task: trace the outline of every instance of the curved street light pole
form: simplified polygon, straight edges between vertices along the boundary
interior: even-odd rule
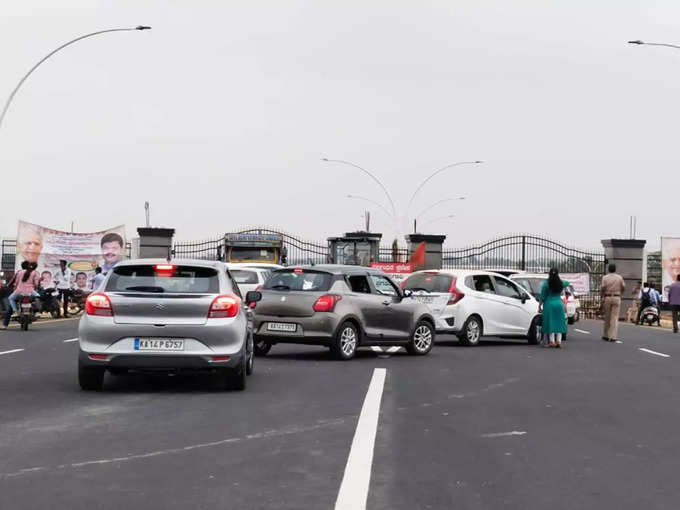
[[[333,163],[339,163],[351,166],[362,171],[376,182],[381,188],[383,190],[389,201],[393,212],[392,215],[396,220],[396,209],[393,201],[387,189],[377,177],[373,174],[367,170],[353,163],[347,161],[330,159],[326,158],[322,158],[322,161]]]
[[[448,219],[455,217],[455,214],[451,214],[449,215],[436,218],[435,218],[427,222],[423,225],[423,227],[431,224],[435,222],[443,220]]]
[[[424,209],[414,217],[416,220],[424,214],[436,206],[443,203],[451,201],[457,201],[464,200],[466,199],[465,195],[460,197],[454,198],[448,198],[440,200],[432,204],[428,207]]]
[[[477,160],[475,161],[463,161],[450,164],[443,167],[437,170],[430,175],[424,180],[420,184],[416,189],[410,199],[408,205],[409,208],[417,194],[427,182],[440,173],[450,168],[462,165],[469,164],[480,164],[484,162]]]
[[[677,49],[680,49],[680,45],[669,44],[665,43],[652,43],[646,42],[639,40],[632,40],[627,42],[630,44],[641,45],[656,46],[660,46],[669,47]]]
[[[394,219],[393,215],[383,206],[379,203],[375,201],[365,197],[348,194],[346,198],[357,199],[362,200],[370,203],[378,207],[387,214],[390,218]]]
[[[0,115],[0,129],[12,101],[19,89],[28,78],[39,66],[53,55],[68,46],[83,39],[110,32],[131,31],[139,31],[151,29],[151,27],[141,25],[133,28],[119,28],[103,30],[87,34],[76,38],[58,47],[49,53],[34,65],[21,79],[9,96]]]

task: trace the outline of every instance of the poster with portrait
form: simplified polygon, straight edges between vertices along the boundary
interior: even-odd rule
[[[17,272],[24,261],[37,263],[41,278],[41,287],[46,288],[54,287],[55,274],[60,270],[60,261],[64,260],[71,271],[71,286],[73,290],[91,291],[96,267],[101,267],[104,274],[125,257],[125,229],[124,225],[111,228],[104,231],[87,233],[71,233],[45,227],[19,220],[17,237],[16,268]]]
[[[668,301],[667,287],[672,283],[676,281],[679,273],[680,275],[680,238],[663,237],[661,238],[662,268],[662,277],[663,299],[664,301]]]

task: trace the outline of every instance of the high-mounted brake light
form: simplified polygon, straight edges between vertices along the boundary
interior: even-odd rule
[[[89,295],[86,300],[85,305],[87,315],[104,316],[113,316],[113,310],[111,302],[109,298],[106,294],[97,292]]]
[[[155,266],[155,269],[159,271],[170,271],[174,270],[176,266],[168,264],[160,264]]]
[[[456,277],[452,277],[451,285],[449,291],[450,297],[446,305],[451,305],[455,304],[461,300],[465,295],[464,293],[457,289],[456,284],[457,280]]]
[[[294,268],[294,273],[299,274],[301,274],[305,271],[304,270],[300,268],[296,268],[295,270]]]
[[[332,312],[335,306],[342,298],[340,295],[328,294],[322,296],[318,298],[314,304],[313,308],[315,312]]]
[[[211,304],[208,315],[208,318],[230,318],[235,317],[239,314],[241,300],[237,297],[232,295],[228,295],[224,294],[216,297]]]

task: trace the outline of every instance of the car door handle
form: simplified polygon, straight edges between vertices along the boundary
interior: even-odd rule
[[[383,301],[382,304],[386,306],[390,306],[392,303],[391,301],[387,300]]]

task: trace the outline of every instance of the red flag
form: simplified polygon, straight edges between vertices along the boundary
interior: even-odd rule
[[[416,249],[412,254],[408,262],[416,267],[420,266],[424,266],[426,261],[426,242],[421,242]]]

